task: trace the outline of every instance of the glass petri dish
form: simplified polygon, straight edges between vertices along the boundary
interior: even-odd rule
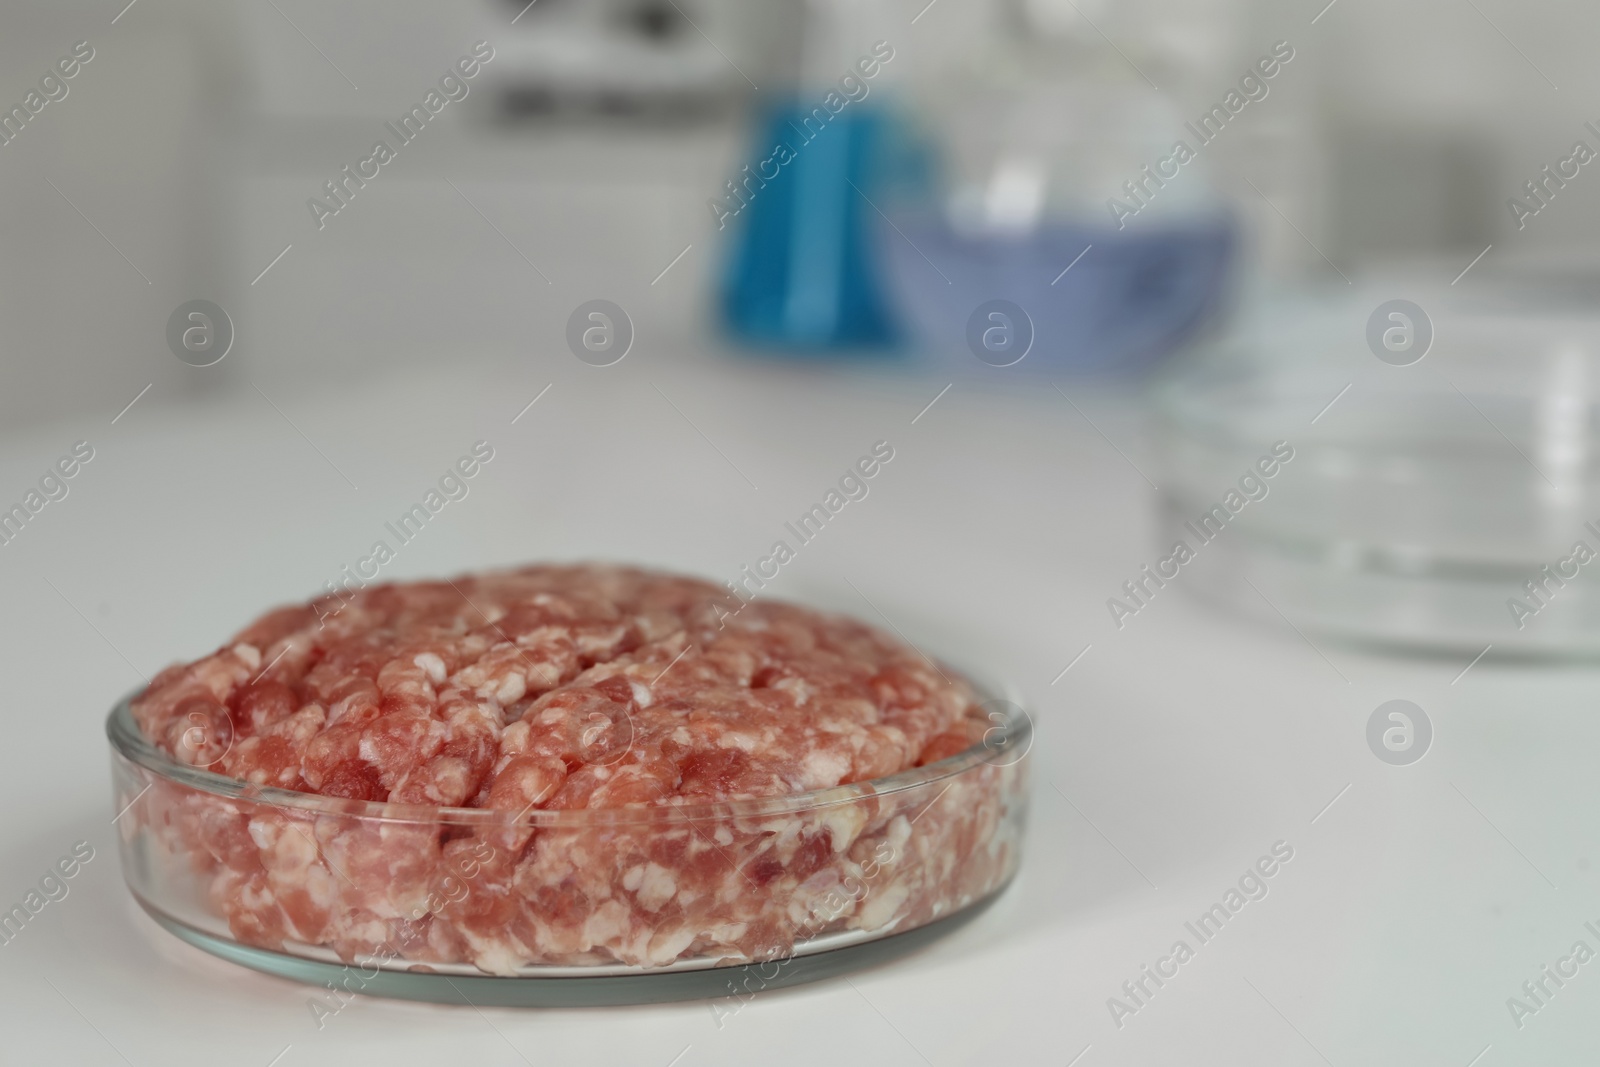
[[[1004,889],[1017,870],[1026,811],[1031,720],[1017,703],[994,699],[983,704],[993,725],[979,745],[928,765],[874,780],[786,796],[689,805],[522,813],[353,801],[254,785],[174,761],[143,737],[124,699],[107,719],[124,876],[138,903],[166,930],[203,950],[248,967],[326,987],[322,1012],[332,1014],[355,993],[454,1003],[544,1006],[633,1003],[735,995],[822,978],[909,952],[972,917]],[[654,926],[628,920],[648,912]]]
[[[1600,443],[1593,397],[1600,386],[1600,319],[1587,310],[1531,303],[1521,296],[1497,300],[1453,298],[1434,305],[1432,350],[1408,366],[1376,359],[1362,334],[1367,314],[1379,301],[1326,314],[1312,327],[1257,330],[1255,336],[1192,354],[1155,391],[1161,528],[1177,532],[1213,509],[1274,443],[1285,442],[1294,456],[1266,485],[1267,496],[1249,503],[1195,554],[1204,561],[1181,580],[1192,592],[1244,614],[1370,646],[1424,652],[1589,658],[1600,654],[1600,565],[1585,562],[1600,551]]]

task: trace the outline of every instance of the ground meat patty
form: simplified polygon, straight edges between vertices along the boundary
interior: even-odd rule
[[[775,602],[740,603],[711,583],[624,567],[542,565],[448,581],[375,586],[268,613],[211,656],[165,670],[130,705],[144,736],[177,760],[246,782],[352,800],[504,811],[490,823],[325,810],[222,796],[159,779],[122,828],[150,848],[140,863],[185,866],[235,939],[269,948],[311,944],[390,965],[467,964],[498,974],[533,965],[627,964],[658,967],[689,956],[736,961],[787,955],[798,941],[826,933],[906,927],[928,921],[994,890],[1014,868],[1022,765],[985,763],[942,784],[772,815],[688,816],[712,803],[782,796],[882,777],[970,749],[991,725],[969,683],[888,634],[848,618]],[[603,824],[537,815],[538,810],[607,816]]]
[[[211,656],[163,671],[132,703],[135,718],[148,737],[176,757],[252,783],[363,800],[494,808],[596,808],[788,794],[888,775],[966,747],[983,735],[972,688],[902,642],[852,619],[782,603],[754,602],[737,611],[727,592],[706,582],[627,567],[541,566],[448,581],[385,585],[269,613]]]

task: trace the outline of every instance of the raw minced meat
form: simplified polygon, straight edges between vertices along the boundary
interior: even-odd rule
[[[676,819],[676,810],[868,781],[940,759],[978,744],[989,726],[971,684],[894,638],[850,618],[760,600],[731,615],[729,594],[707,582],[620,566],[538,566],[447,581],[383,585],[269,613],[208,658],[164,670],[130,706],[144,736],[177,760],[246,782],[358,801],[504,811],[493,825],[321,812],[214,795],[166,783],[147,803],[144,824],[203,878],[206,895],[239,940],[275,948],[295,942],[411,962],[470,963],[499,974],[530,964],[625,963],[658,966],[692,955],[737,961],[787,953],[797,941],[820,933],[916,926],[996,888],[1013,867],[1019,767],[982,764],[942,784],[779,815]],[[524,818],[536,810],[636,811],[638,819],[590,827]]]
[[[969,746],[983,735],[972,688],[902,642],[851,619],[782,603],[754,602],[736,615],[727,613],[728,593],[702,581],[615,566],[538,566],[486,576],[385,586],[272,612],[205,659],[165,670],[132,705],[145,734],[179,758],[252,783],[369,801],[496,808],[592,808],[779,795],[881,777]]]

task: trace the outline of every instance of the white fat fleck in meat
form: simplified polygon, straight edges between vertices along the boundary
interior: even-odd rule
[[[637,899],[640,906],[651,912],[656,912],[675,895],[677,886],[671,872],[657,863],[651,862],[644,869],[637,892]]]
[[[473,953],[473,962],[481,969],[489,973],[508,976],[515,974],[521,960],[508,942],[492,936],[482,936],[467,930],[466,939]]]
[[[854,908],[855,899],[841,888],[843,880],[838,870],[825,867],[799,885],[790,899],[785,912],[789,920],[799,928],[814,928],[847,914]]]
[[[496,772],[502,769],[513,758],[526,750],[532,726],[526,721],[520,719],[506,726],[500,735],[500,756],[495,765]]]
[[[250,910],[257,910],[274,903],[273,896],[266,886],[253,887],[246,883],[241,886],[241,899]]]
[[[653,695],[649,687],[637,681],[630,680],[630,687],[634,702],[639,708],[649,708],[653,702]]]
[[[874,885],[861,903],[853,924],[865,929],[874,930],[889,928],[905,916],[900,912],[912,892],[903,879],[880,887]]]
[[[583,934],[590,945],[605,945],[617,943],[627,934],[629,924],[630,910],[621,900],[612,899],[605,902],[593,911],[584,925]]]
[[[837,855],[846,852],[867,825],[868,813],[861,804],[839,804],[820,810],[817,815],[818,824],[829,832],[833,850]]]
[[[694,928],[686,924],[680,924],[672,927],[659,929],[652,936],[647,951],[647,961],[650,965],[661,966],[676,960],[694,941],[698,935]]]
[[[835,750],[823,749],[815,749],[807,754],[802,764],[804,781],[815,787],[835,784],[843,780],[850,770],[851,760],[847,753]]]
[[[524,676],[520,673],[513,672],[508,674],[501,682],[493,694],[496,700],[503,706],[509,705],[521,699],[526,694],[526,682]]]
[[[736,749],[749,753],[755,752],[759,746],[757,738],[745,733],[730,730],[722,734],[717,740],[718,747]]]
[[[637,864],[627,870],[621,880],[622,887],[630,892],[636,892],[642,883],[645,869],[644,864]]]
[[[596,633],[581,633],[576,635],[575,643],[580,652],[588,652],[601,651],[611,648],[623,635],[626,629],[625,625],[619,624],[609,630]]]
[[[368,918],[363,920],[349,921],[344,922],[344,936],[374,944],[381,944],[387,940],[389,931],[386,923],[376,918]]]
[[[547,625],[536,628],[517,636],[516,644],[525,648],[537,647],[568,636],[571,628],[566,626]]]
[[[273,843],[278,835],[278,824],[268,817],[250,819],[246,829],[259,850],[268,851],[273,847]]]
[[[803,678],[791,677],[780,679],[772,684],[771,688],[790,694],[797,707],[804,707],[809,700],[814,690]]]
[[[446,666],[444,662],[435,652],[422,652],[413,657],[413,663],[423,671],[435,686],[442,684],[447,677]]]
[[[258,670],[261,664],[261,651],[254,646],[243,642],[233,645],[232,652],[252,671]]]
[[[534,684],[548,688],[558,685],[560,681],[561,673],[557,665],[551,662],[536,662],[530,669],[531,674]]]

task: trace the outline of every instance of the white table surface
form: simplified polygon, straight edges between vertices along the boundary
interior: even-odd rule
[[[355,383],[304,395],[253,372],[282,412],[249,388],[191,407],[152,391],[125,415],[39,426],[3,440],[0,494],[7,504],[78,438],[92,441],[97,456],[0,556],[0,634],[9,689],[0,759],[0,905],[9,909],[79,839],[96,856],[0,955],[0,1061],[23,1064],[632,1064],[1127,1064],[1438,1065],[1577,1064],[1600,1058],[1600,962],[1591,962],[1519,1030],[1505,1000],[1599,925],[1596,672],[1477,663],[1385,658],[1322,643],[1335,668],[1295,633],[1231,621],[1171,588],[1119,633],[1103,602],[1155,552],[1150,490],[1124,457],[1052,390],[1017,396],[965,377],[912,425],[945,380],[671,358],[642,343],[621,365],[597,371],[560,352],[488,356],[457,372]],[[816,596],[875,618],[844,578],[928,649],[1003,674],[1026,692],[1038,725],[1032,817],[1023,869],[1009,892],[977,921],[916,956],[842,980],[762,994],[721,1024],[706,1003],[574,1011],[474,1010],[362,998],[318,1028],[304,987],[218,962],[163,933],[133,905],[119,874],[102,719],[112,700],[170,661],[200,655],[269,604],[311,594],[481,437],[497,458],[385,572],[398,578],[541,558],[627,559],[732,579],[878,438],[894,443],[895,460],[779,578],[778,595]],[[1136,1015],[1115,1026],[1106,1000],[1169,948],[1258,856],[1283,839],[1295,858]],[[1409,768],[1381,764],[1364,743],[1367,715],[1393,696],[1425,706],[1437,730],[1432,752]],[[1082,409],[1135,459],[1144,456],[1134,410],[1123,400],[1084,393]],[[549,382],[553,388],[513,426],[510,418]]]

